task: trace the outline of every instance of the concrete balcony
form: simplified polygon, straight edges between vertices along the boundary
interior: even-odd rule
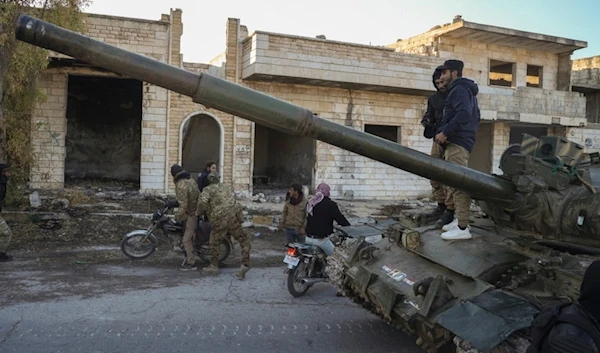
[[[419,56],[395,52],[394,49],[325,40],[262,32],[255,32],[243,42],[242,79],[252,81],[265,81],[296,84],[308,84],[321,86],[391,93],[418,95],[427,95],[434,92],[431,76],[434,69],[444,61],[440,58]]]
[[[263,81],[296,84],[302,84],[380,92],[425,96],[434,92],[431,76],[435,68],[445,62],[443,58],[418,55],[395,52],[393,48],[378,47],[263,32],[255,32],[243,42],[242,79],[246,81]],[[586,121],[585,114],[586,100],[581,93],[526,87],[492,87],[480,82],[480,92],[478,96],[482,119],[519,123],[554,124],[566,126],[584,126]]]

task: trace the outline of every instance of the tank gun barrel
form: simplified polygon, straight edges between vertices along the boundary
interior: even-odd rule
[[[27,15],[21,15],[17,21],[16,38],[24,42],[70,56],[79,60],[116,73],[150,83],[190,97],[197,103],[240,117],[285,133],[313,138],[386,164],[467,192],[475,198],[511,201],[514,195],[512,182],[485,173],[439,160],[426,154],[367,133],[320,118],[308,110],[290,103],[240,85],[204,73],[196,74],[151,58],[124,50]]]

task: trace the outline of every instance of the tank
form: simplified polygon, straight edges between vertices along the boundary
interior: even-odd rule
[[[417,343],[430,352],[454,351],[463,352],[524,352],[528,344],[528,327],[541,308],[562,301],[576,299],[584,271],[593,260],[600,258],[600,204],[593,178],[600,155],[584,153],[584,147],[559,136],[535,137],[523,134],[522,143],[508,147],[499,161],[503,175],[488,174],[449,163],[373,135],[320,118],[307,109],[205,73],[197,74],[104,43],[23,14],[16,23],[16,38],[22,41],[63,54],[118,74],[154,84],[190,97],[197,103],[237,116],[285,133],[313,138],[386,164],[467,192],[479,205],[487,217],[472,220],[472,240],[446,241],[440,238],[441,231],[427,224],[413,225],[400,221],[381,224],[385,239],[375,243],[368,242],[359,234],[339,247],[328,261],[331,282],[344,295],[395,326],[417,337]]]

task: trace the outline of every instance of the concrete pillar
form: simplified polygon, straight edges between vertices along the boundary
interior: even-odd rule
[[[571,78],[572,64],[571,57],[572,51],[567,53],[559,54],[558,57],[558,62],[557,85],[557,90],[564,91],[571,91]]]

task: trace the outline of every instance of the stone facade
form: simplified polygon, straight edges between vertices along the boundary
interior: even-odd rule
[[[536,50],[499,44],[488,44],[479,40],[452,37],[445,26],[391,45],[378,47],[257,31],[250,35],[239,19],[229,18],[226,23],[226,50],[207,64],[184,62],[179,45],[183,32],[180,10],[173,10],[158,21],[152,21],[95,15],[89,15],[86,21],[88,35],[116,46],[146,55],[196,73],[207,73],[251,88],[309,109],[323,118],[364,132],[367,125],[397,127],[398,144],[426,153],[430,152],[431,142],[423,137],[420,120],[425,110],[427,96],[434,92],[431,75],[435,67],[452,57],[465,61],[464,76],[474,79],[480,86],[479,102],[483,121],[491,128],[481,132],[482,170],[497,173],[500,155],[508,145],[513,126],[528,125],[546,127],[547,133],[582,136],[586,122],[586,96],[570,90],[571,81],[564,79],[565,54],[556,50]],[[150,84],[144,84],[143,98],[140,175],[140,190],[149,193],[174,193],[170,166],[183,160],[183,132],[195,116],[211,119],[218,125],[219,145],[215,157],[224,181],[232,184],[238,194],[250,196],[253,186],[257,127],[254,122],[193,103],[191,99]],[[311,188],[323,181],[332,186],[332,197],[351,199],[397,199],[430,196],[430,186],[428,180],[317,140],[316,144]],[[67,84],[69,75],[113,75],[94,68],[64,66],[48,69],[40,84],[48,99],[39,104],[32,133],[36,162],[31,185],[35,188],[62,188],[64,183]],[[488,70],[491,60],[514,63],[512,75],[515,79],[511,87],[490,86]],[[537,87],[528,87],[528,64],[543,68]],[[479,28],[481,34],[491,30]],[[565,51],[574,50],[565,44]],[[55,53],[56,58],[66,57]]]

